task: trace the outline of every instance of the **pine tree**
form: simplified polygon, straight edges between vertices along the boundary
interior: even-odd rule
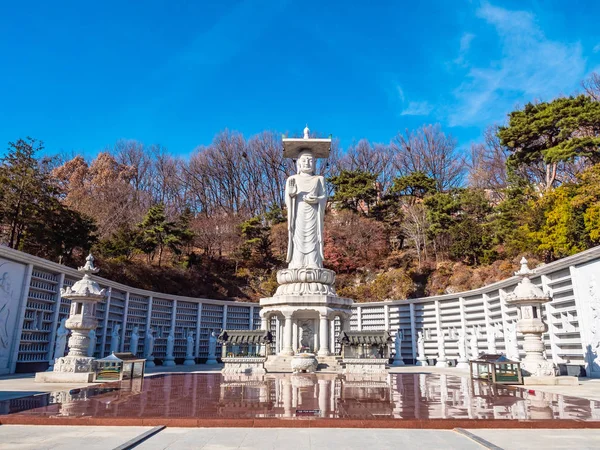
[[[345,209],[350,209],[354,211],[362,211],[368,214],[371,208],[377,201],[376,175],[368,172],[357,170],[352,171],[344,170],[338,175],[330,178],[329,181],[333,187],[335,193],[333,198],[333,202],[337,202]]]
[[[192,240],[193,234],[189,228],[189,222],[191,219],[191,212],[187,211],[176,221],[172,221],[168,220],[165,212],[165,205],[161,203],[150,208],[139,225],[140,233],[136,245],[139,250],[148,255],[148,261],[154,258],[154,254],[158,253],[158,266],[161,267],[164,251],[167,247],[173,254],[177,255],[181,254],[181,247]]]
[[[509,168],[516,168],[541,164],[545,165],[545,180],[543,180],[545,190],[550,190],[556,182],[558,163],[566,161],[572,161],[577,158],[585,158],[593,164],[600,162],[600,103],[587,96],[581,95],[576,97],[558,98],[550,102],[543,102],[536,104],[529,103],[522,109],[510,113],[508,126],[499,127],[498,134],[501,145],[507,147],[512,153],[507,160]]]
[[[34,154],[44,148],[42,143],[29,137],[24,140],[20,139],[14,143],[9,142],[9,153],[0,160],[0,220],[6,228],[6,240],[9,247],[14,248],[19,247],[28,222],[35,214],[40,204],[39,199],[53,194],[46,172],[45,174]]]

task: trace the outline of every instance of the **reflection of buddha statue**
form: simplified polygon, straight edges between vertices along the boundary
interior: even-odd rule
[[[287,260],[290,268],[323,268],[323,226],[324,214],[327,201],[324,178],[315,174],[315,159],[310,151],[301,151],[296,162],[298,174],[288,177],[285,190],[285,198],[288,214],[288,232],[289,238]]]

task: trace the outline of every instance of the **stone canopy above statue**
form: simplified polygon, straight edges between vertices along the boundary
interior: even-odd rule
[[[311,151],[314,157],[324,159],[329,157],[331,146],[331,139],[301,139],[289,138],[283,140],[284,151],[282,155],[286,158],[296,159],[302,151],[307,150]]]
[[[310,131],[307,126],[304,130],[304,138],[282,138],[283,146],[283,157],[288,158],[297,159],[301,152],[309,150],[314,158],[325,159],[329,157],[332,142],[331,138],[323,139],[314,139],[310,138]]]

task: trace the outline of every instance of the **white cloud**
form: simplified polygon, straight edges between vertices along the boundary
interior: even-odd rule
[[[396,87],[396,91],[401,102],[404,102],[405,99],[404,92],[401,86],[397,84]]]
[[[554,41],[547,38],[536,22],[533,14],[523,11],[513,11],[494,6],[484,2],[477,12],[478,16],[494,27],[499,39],[501,50],[500,60],[490,62],[486,65],[471,65],[466,80],[454,92],[456,103],[448,119],[451,126],[470,126],[502,120],[507,112],[511,111],[515,104],[540,99],[549,99],[561,93],[570,93],[584,76],[586,69],[586,64],[580,44]],[[470,46],[472,38],[467,39],[463,37],[460,48],[465,40],[465,47]]]
[[[425,101],[419,102],[409,102],[408,106],[402,111],[401,111],[400,115],[411,115],[416,116],[429,115],[433,109],[432,105]]]
[[[471,33],[464,33],[460,40],[460,46],[459,55],[454,61],[455,64],[460,65],[464,65],[466,56],[470,48],[472,42],[475,37],[475,35]]]

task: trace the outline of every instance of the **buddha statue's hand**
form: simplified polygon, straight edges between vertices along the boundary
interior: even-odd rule
[[[296,179],[290,178],[289,183],[289,193],[290,197],[295,197],[297,194],[297,188],[295,180]]]
[[[317,197],[313,195],[309,194],[304,197],[304,201],[305,201],[310,204],[316,204],[318,201],[318,197]]]

